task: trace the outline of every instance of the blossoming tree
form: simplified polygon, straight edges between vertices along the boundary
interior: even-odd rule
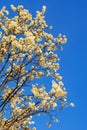
[[[14,17],[10,18],[8,16],[9,12],[7,11],[5,7],[3,7],[0,11],[0,130],[29,130],[31,129],[36,130],[35,126],[31,128],[31,124],[34,124],[33,117],[34,115],[38,115],[39,114],[44,113],[47,115],[49,115],[54,122],[58,122],[58,121],[54,116],[53,112],[54,113],[56,109],[60,109],[60,107],[58,106],[64,107],[66,103],[66,94],[67,94],[63,86],[62,78],[58,72],[59,66],[58,57],[56,53],[56,50],[61,49],[63,44],[67,41],[66,37],[63,35],[59,34],[57,38],[56,38],[50,33],[48,33],[48,30],[52,28],[46,24],[46,22],[44,18],[44,14],[46,10],[45,6],[42,7],[42,11],[41,12],[37,11],[36,13],[36,17],[32,19],[32,16],[29,11],[25,9],[21,6],[16,7],[12,5],[11,6],[12,10],[14,11],[16,15]],[[34,81],[39,81],[36,79],[42,79],[43,77],[48,78],[50,77],[52,80],[52,87],[46,84],[45,86],[44,82],[40,85],[36,83],[34,85]],[[51,123],[47,123],[47,126],[50,127]],[[51,90],[46,90],[47,87],[51,88],[49,89]],[[60,104],[62,105],[58,105],[58,103]]]

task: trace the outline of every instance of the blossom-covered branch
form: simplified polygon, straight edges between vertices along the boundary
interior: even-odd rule
[[[44,18],[45,18],[44,13],[45,15],[46,7],[44,6],[43,5],[42,10],[41,12],[37,11],[35,16],[37,17],[33,18],[31,13],[22,6],[15,7],[14,5],[11,5],[12,10],[14,11],[16,15],[14,17],[10,18],[8,17],[9,13],[4,6],[0,11],[0,130],[30,130],[31,126],[31,124],[34,124],[33,117],[35,115],[42,113],[48,114],[54,121],[54,122],[58,122],[58,120],[53,117],[52,113],[59,107],[58,103],[60,102],[62,108],[63,107],[67,104],[66,99],[67,92],[65,90],[64,85],[62,81],[62,78],[58,72],[59,66],[59,58],[57,54],[56,55],[56,50],[60,49],[62,48],[62,44],[66,43],[67,39],[66,39],[65,35],[61,35],[60,33],[56,39],[51,33],[48,33],[48,30],[51,29],[51,26],[48,26]],[[44,83],[40,85],[33,82],[37,79],[41,79],[44,77],[48,78],[51,77],[52,81],[52,87],[49,86],[45,85]],[[48,86],[50,87],[50,91],[46,90]],[[48,127],[50,127],[50,123],[47,123]],[[31,129],[36,130],[35,126]]]

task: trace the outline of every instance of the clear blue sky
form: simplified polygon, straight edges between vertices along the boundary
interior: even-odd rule
[[[56,37],[58,33],[62,33],[66,35],[68,39],[67,43],[64,47],[64,51],[60,52],[60,56],[61,60],[60,64],[61,64],[60,72],[63,77],[63,82],[64,82],[68,92],[68,100],[74,102],[76,106],[73,108],[70,107],[66,109],[60,113],[59,114],[60,123],[58,124],[53,124],[53,126],[49,129],[52,130],[86,130],[87,128],[87,84],[86,86],[87,78],[87,0],[1,0],[0,3],[0,8],[5,5],[6,5],[9,10],[10,4],[19,5],[19,4],[23,4],[25,8],[29,9],[31,13],[35,14],[36,9],[37,10],[41,10],[42,5],[46,5],[47,7],[46,19],[48,24],[53,26],[54,27],[52,32]],[[47,130],[45,123],[44,118],[42,118],[36,121],[38,130]]]

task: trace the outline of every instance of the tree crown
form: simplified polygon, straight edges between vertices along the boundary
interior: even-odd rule
[[[41,12],[37,11],[36,13],[36,17],[32,19],[32,14],[21,5],[17,7],[13,5],[11,5],[12,10],[17,14],[14,17],[10,18],[8,16],[9,13],[4,6],[0,12],[0,119],[0,129],[5,130],[30,130],[31,123],[32,124],[34,124],[33,117],[35,115],[42,113],[49,115],[54,122],[58,122],[58,121],[55,117],[54,119],[54,114],[55,110],[60,109],[59,107],[63,108],[67,103],[66,100],[67,93],[64,87],[64,85],[62,81],[62,76],[58,73],[59,65],[59,58],[57,54],[56,55],[56,50],[58,50],[62,48],[62,44],[66,43],[67,39],[64,35],[59,34],[57,38],[55,38],[50,32],[49,34],[47,30],[51,29],[51,26],[49,27],[46,22],[44,18],[45,10],[46,12],[46,8],[44,5]],[[49,86],[49,84],[45,86],[45,84],[40,85],[36,83],[37,79],[43,79],[43,77],[48,78],[50,77],[52,82],[52,86],[49,91],[45,89]],[[47,126],[50,127],[50,123],[47,123]],[[31,129],[36,130],[35,126]],[[35,80],[35,85],[34,83]]]

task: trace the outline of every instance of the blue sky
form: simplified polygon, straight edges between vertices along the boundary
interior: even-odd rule
[[[87,71],[87,1],[85,0],[2,0],[4,1],[0,1],[0,8],[5,5],[9,10],[10,8],[10,4],[19,5],[19,4],[23,4],[25,8],[30,10],[31,14],[32,12],[34,15],[36,10],[41,10],[42,5],[46,5],[47,7],[46,18],[47,22],[49,25],[53,25],[53,30],[52,32],[56,37],[58,33],[62,33],[66,35],[68,39],[67,43],[64,47],[64,51],[60,52],[60,56],[61,60],[60,63],[61,65],[60,72],[63,77],[63,82],[64,82],[68,92],[68,100],[75,103],[75,108],[70,107],[59,113],[58,116],[61,122],[57,124],[53,124],[50,130],[80,130],[87,129],[87,84],[86,86],[87,79],[87,75],[86,77]],[[47,119],[42,118],[41,119],[36,121],[38,130],[47,130],[47,128],[45,125],[45,121],[43,121]]]

